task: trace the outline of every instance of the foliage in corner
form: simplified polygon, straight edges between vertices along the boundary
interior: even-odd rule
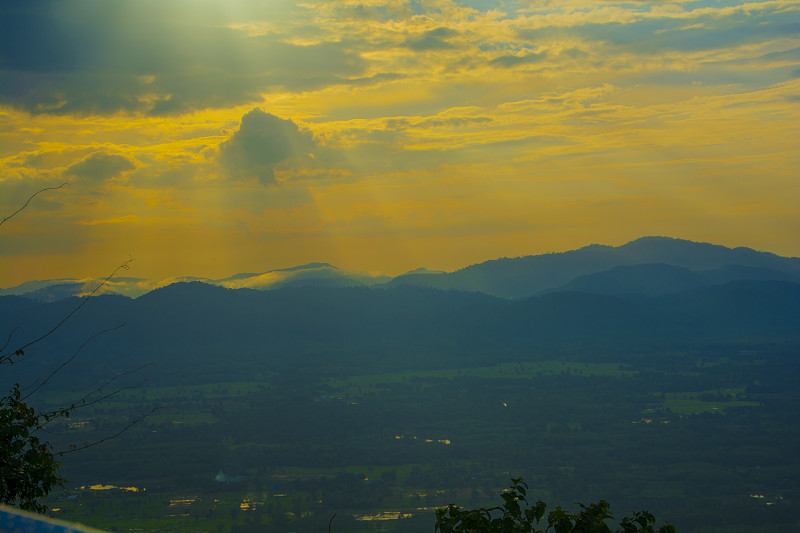
[[[63,487],[66,480],[59,473],[60,462],[56,458],[56,453],[48,442],[42,442],[35,433],[52,419],[59,416],[68,417],[71,409],[63,409],[48,413],[38,412],[26,403],[17,382],[5,397],[0,397],[0,503],[17,506],[25,510],[44,513],[48,508],[37,500],[47,495],[54,487]],[[0,367],[13,365],[16,360],[20,360],[25,354],[25,348],[37,343],[52,332],[11,352],[6,351],[13,335],[20,328],[13,328],[4,346],[0,347]],[[24,205],[0,221],[0,227],[26,208],[37,195],[45,191],[60,189],[68,184],[64,183],[59,186],[41,189],[28,198]]]
[[[141,369],[118,373],[99,387],[71,405],[49,411],[36,410],[27,400],[44,386],[67,365],[72,362],[86,345],[99,336],[124,326],[122,324],[97,333],[84,342],[74,353],[47,376],[22,389],[17,382],[6,396],[0,396],[0,503],[19,507],[25,510],[41,513],[47,512],[47,506],[39,502],[55,488],[63,488],[66,479],[59,474],[61,464],[59,460],[64,454],[85,449],[114,438],[154,412],[158,407],[130,422],[118,432],[105,438],[81,445],[70,445],[68,450],[56,451],[49,442],[43,441],[38,434],[49,422],[62,418],[68,418],[76,409],[96,404],[116,394],[123,389],[117,389],[108,393],[100,393],[106,386],[123,376],[134,373]],[[121,270],[127,269],[132,259],[124,262],[99,284],[56,324],[40,336],[15,349],[10,347],[13,336],[22,328],[13,328],[5,344],[0,349],[0,370],[4,370],[25,358],[27,349],[42,342],[62,326],[92,298],[96,295],[105,284]],[[41,192],[63,188],[66,183],[56,187],[44,188],[33,194],[22,207],[0,221],[0,227],[23,210]]]
[[[547,513],[546,528],[540,529],[546,513],[546,503],[541,500],[529,507],[526,498],[528,486],[521,478],[512,478],[512,487],[502,494],[503,504],[497,507],[468,510],[452,504],[436,511],[436,524],[435,529],[437,533],[544,533],[550,531],[557,533],[675,533],[674,525],[666,524],[655,530],[655,517],[647,512],[639,512],[619,520],[620,529],[614,530],[605,522],[614,519],[610,510],[610,504],[604,500],[588,505],[579,504],[582,510],[574,514],[558,507]]]
[[[61,463],[55,459],[55,453],[49,443],[43,442],[34,433],[55,416],[69,416],[69,410],[64,410],[53,413],[39,413],[25,402],[17,384],[13,387],[8,395],[0,399],[0,502],[18,506],[25,510],[42,513],[48,510],[46,506],[37,501],[46,495],[54,488],[63,486],[65,479],[58,473]]]

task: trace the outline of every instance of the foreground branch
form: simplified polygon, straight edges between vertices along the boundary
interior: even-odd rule
[[[104,286],[121,270],[128,270],[129,264],[135,260],[131,258],[122,263],[109,275],[98,284],[87,296],[83,297],[81,302],[57,324],[48,331],[39,337],[31,341],[16,349],[13,353],[6,354],[0,356],[0,365],[6,363],[13,364],[13,358],[24,355],[24,350],[42,341],[60,328],[65,323],[91,299]]]
[[[90,443],[85,443],[81,446],[71,445],[68,450],[65,450],[56,452],[60,457],[66,454],[87,449],[117,437],[145,418],[151,415],[161,407],[156,404],[150,411],[139,417],[127,425],[121,430],[113,435],[109,436],[97,441]]]
[[[29,197],[25,204],[14,212],[6,217],[0,222],[0,226],[12,218],[20,212],[24,210],[33,199],[39,194],[46,191],[51,190],[56,190],[68,185],[66,182],[56,187],[50,187],[41,189]]]
[[[67,365],[75,359],[85,346],[86,346],[96,338],[106,333],[122,328],[126,324],[124,323],[119,325],[102,331],[94,335],[88,339],[74,352],[72,356],[56,368],[47,378],[42,381],[30,392],[25,395],[22,399],[25,400],[35,393]]]

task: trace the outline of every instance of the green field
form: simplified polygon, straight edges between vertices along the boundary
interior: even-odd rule
[[[433,530],[433,509],[451,503],[473,506],[491,504],[513,476],[523,476],[532,486],[532,496],[567,505],[604,498],[624,509],[644,508],[681,526],[682,533],[702,533],[685,526],[710,513],[724,523],[732,505],[777,528],[794,523],[786,511],[799,493],[800,465],[793,452],[800,426],[787,415],[799,401],[784,368],[704,355],[703,364],[673,364],[667,369],[634,363],[592,363],[560,360],[508,362],[492,366],[356,375],[343,378],[297,376],[185,386],[142,387],[86,409],[61,428],[63,443],[98,439],[155,403],[160,409],[116,439],[64,460],[71,489],[50,499],[54,516],[109,530],[166,532],[325,531],[334,512],[336,532],[380,531],[406,533]],[[93,490],[92,485],[141,488],[139,493],[117,489]]]

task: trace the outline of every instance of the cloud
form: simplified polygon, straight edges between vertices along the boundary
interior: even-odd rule
[[[750,11],[741,5],[727,9],[698,8],[693,11],[687,10],[651,9],[647,11],[628,10],[619,12],[616,17],[604,18],[598,16],[611,10],[595,10],[595,16],[600,18],[582,19],[577,11],[570,17],[562,14],[558,20],[541,19],[541,23],[517,30],[517,36],[530,42],[552,41],[571,36],[576,37],[603,47],[611,46],[638,54],[661,54],[672,51],[691,52],[725,49],[796,35],[798,30],[797,25],[786,21],[787,15],[774,2],[763,2],[759,4],[750,4]]]
[[[420,35],[408,38],[404,44],[409,48],[416,51],[423,51],[452,48],[452,45],[445,40],[458,34],[457,32],[449,28],[444,27],[440,27],[435,29],[427,31]]]
[[[494,65],[499,65],[505,67],[511,67],[522,64],[531,64],[540,62],[546,58],[546,52],[539,53],[531,53],[519,56],[515,55],[506,55],[500,56],[489,62]]]
[[[555,75],[625,69],[677,71],[691,69],[702,61],[729,62],[752,47],[771,41],[790,40],[797,32],[795,7],[787,0],[742,3],[668,2],[585,0],[471,0],[424,2],[321,0],[294,3],[287,0],[176,0],[168,2],[153,0],[61,0],[61,1],[0,2],[0,103],[33,113],[86,115],[125,111],[160,116],[241,105],[259,105],[267,93],[311,93],[328,88],[338,91],[344,86],[383,88],[383,82],[404,79],[421,84],[456,80],[473,90],[488,75],[500,85],[521,71],[545,66]],[[567,64],[570,56],[561,52],[566,48],[591,54],[584,61]],[[488,62],[496,68],[490,75],[483,71]],[[536,43],[536,53],[531,53],[530,43]],[[409,91],[413,98],[424,91]]]
[[[275,167],[284,167],[290,165],[303,166],[313,160],[317,147],[310,132],[301,130],[292,120],[283,119],[255,108],[243,116],[238,130],[226,141],[220,145],[219,156],[220,163],[235,177],[257,177],[262,184],[267,185],[275,183]]]
[[[126,171],[134,170],[135,166],[124,156],[102,152],[96,152],[69,167],[63,174],[100,181],[112,178]]]
[[[291,43],[281,34],[251,35],[235,27],[236,17],[270,20],[287,33],[297,22],[280,23],[287,19],[288,2],[253,2],[237,0],[237,9],[224,9],[222,3],[202,2],[156,2],[147,0],[104,2],[80,2],[66,0],[62,2],[1,3],[0,11],[0,102],[34,113],[63,114],[111,113],[116,111],[145,112],[154,115],[165,115],[262,101],[261,95],[268,87],[282,87],[291,90],[313,89],[363,75],[365,62],[342,42]]]

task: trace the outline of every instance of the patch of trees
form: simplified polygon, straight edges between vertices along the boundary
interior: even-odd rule
[[[490,508],[464,509],[452,504],[436,511],[436,523],[435,528],[438,533],[544,533],[551,530],[555,533],[675,533],[675,527],[668,523],[655,530],[656,518],[646,511],[638,512],[619,520],[619,529],[613,530],[607,522],[614,519],[608,502],[601,500],[588,506],[580,504],[581,510],[576,513],[570,513],[559,506],[547,513],[547,504],[540,499],[529,507],[526,499],[528,486],[521,478],[512,479],[513,485],[501,495],[503,501],[502,505]]]

